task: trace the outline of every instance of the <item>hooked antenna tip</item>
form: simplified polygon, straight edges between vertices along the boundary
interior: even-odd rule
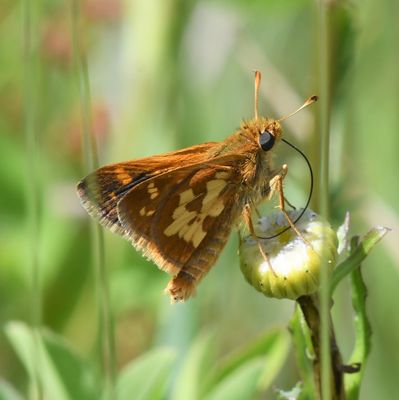
[[[318,101],[319,99],[320,98],[316,95],[314,95],[310,97],[306,102],[307,105],[309,105],[313,103]]]

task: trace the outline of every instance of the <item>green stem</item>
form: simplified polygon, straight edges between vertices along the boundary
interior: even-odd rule
[[[320,214],[328,221],[329,207],[328,201],[329,199],[329,136],[330,114],[330,48],[329,25],[329,5],[327,0],[319,0],[318,32],[319,36],[318,52],[319,56],[318,68],[319,68],[319,92],[321,100],[320,111],[320,178],[319,183],[320,189],[319,198]],[[320,345],[321,371],[321,384],[322,400],[328,400],[331,398],[330,385],[330,378],[329,367],[331,362],[331,358],[329,346],[329,320],[329,304],[330,300],[329,291],[329,277],[327,265],[322,265],[320,272],[320,333],[321,341]],[[327,259],[323,257],[324,263],[327,263]]]
[[[114,395],[116,370],[115,351],[113,320],[110,303],[108,276],[104,258],[104,237],[102,229],[96,222],[91,221],[92,255],[96,287],[99,322],[99,335],[102,370],[102,374],[104,383],[104,399],[113,399]],[[79,20],[79,4],[77,0],[74,0],[72,6],[72,36],[79,82],[79,87],[82,109],[83,142],[85,163],[87,172],[91,171],[98,167],[98,161],[96,143],[92,128],[91,103],[89,77],[87,62],[85,52],[78,38],[82,36],[78,26]]]
[[[326,391],[323,387],[322,343],[321,334],[320,313],[312,296],[303,296],[297,299],[309,329],[314,352],[313,367],[313,372],[316,390],[318,399],[322,399]],[[343,400],[345,397],[343,385],[342,360],[336,341],[335,334],[331,320],[330,314],[328,314],[330,325],[328,337],[328,351],[330,355],[330,363],[327,370],[330,386],[328,392],[333,400]]]
[[[38,172],[38,159],[37,132],[35,128],[37,96],[36,84],[37,70],[36,57],[33,40],[37,32],[33,28],[33,8],[30,0],[25,0],[22,4],[23,32],[23,55],[24,77],[24,101],[26,153],[26,176],[28,177],[26,189],[26,198],[29,244],[30,244],[29,255],[28,268],[31,279],[31,291],[30,295],[31,301],[31,322],[34,334],[33,340],[35,341],[32,357],[33,363],[31,399],[43,399],[43,391],[40,380],[41,363],[41,356],[39,351],[40,335],[39,329],[41,325],[42,317],[42,295],[40,281],[40,268],[38,251],[40,243],[39,217],[40,195]]]

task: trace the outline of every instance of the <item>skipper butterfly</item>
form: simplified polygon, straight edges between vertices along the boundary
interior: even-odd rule
[[[196,286],[215,263],[233,228],[243,219],[252,234],[258,240],[253,230],[251,214],[258,204],[277,191],[280,195],[280,208],[285,214],[290,226],[295,230],[295,226],[285,211],[282,182],[287,172],[287,165],[274,167],[272,161],[273,151],[281,139],[282,131],[280,122],[318,99],[313,95],[295,112],[279,120],[258,116],[258,95],[261,76],[259,71],[255,71],[255,118],[242,122],[237,131],[221,142],[210,142],[171,152],[150,157],[108,165],[93,172],[78,183],[77,192],[87,212],[112,231],[124,237],[161,269],[173,275],[165,290],[169,293],[173,301],[184,301],[194,293]],[[267,260],[267,256],[259,245],[260,250]]]

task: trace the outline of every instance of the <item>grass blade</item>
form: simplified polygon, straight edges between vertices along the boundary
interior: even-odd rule
[[[109,281],[104,259],[104,236],[101,227],[95,222],[91,220],[91,230],[93,262],[95,274],[95,279],[99,320],[99,336],[102,371],[104,386],[104,397],[110,399],[114,398],[116,361],[115,360],[115,349],[113,323],[113,319],[111,311],[109,295]],[[88,66],[86,56],[81,44],[79,38],[83,36],[79,29],[79,2],[76,0],[72,1],[72,39],[79,85],[82,113],[83,138],[84,156],[87,173],[98,167],[98,159],[95,139],[93,134],[92,123],[90,90]]]

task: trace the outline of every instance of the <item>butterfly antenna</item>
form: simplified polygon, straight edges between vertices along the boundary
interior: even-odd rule
[[[311,164],[309,160],[303,152],[297,147],[284,139],[280,139],[285,143],[299,153],[304,159],[308,167],[310,175],[310,188],[307,200],[305,205],[298,217],[293,221],[294,225],[300,220],[306,211],[310,203],[313,191],[314,178]],[[276,121],[280,122],[292,116],[306,107],[310,105],[318,100],[318,96],[314,95],[307,99],[303,105],[295,111],[288,115],[283,117]],[[263,239],[271,239],[279,236],[290,229],[291,229],[291,226],[286,227],[286,228],[274,235],[266,237],[263,237]]]
[[[254,106],[255,110],[254,115],[255,113],[255,119],[258,119],[258,113],[259,95],[259,90],[261,79],[261,75],[260,71],[256,70],[255,71],[255,83],[254,102]]]
[[[306,107],[312,104],[318,100],[318,96],[314,95],[307,99],[303,105],[293,112],[277,120],[279,122],[283,121],[289,118],[297,113]]]

